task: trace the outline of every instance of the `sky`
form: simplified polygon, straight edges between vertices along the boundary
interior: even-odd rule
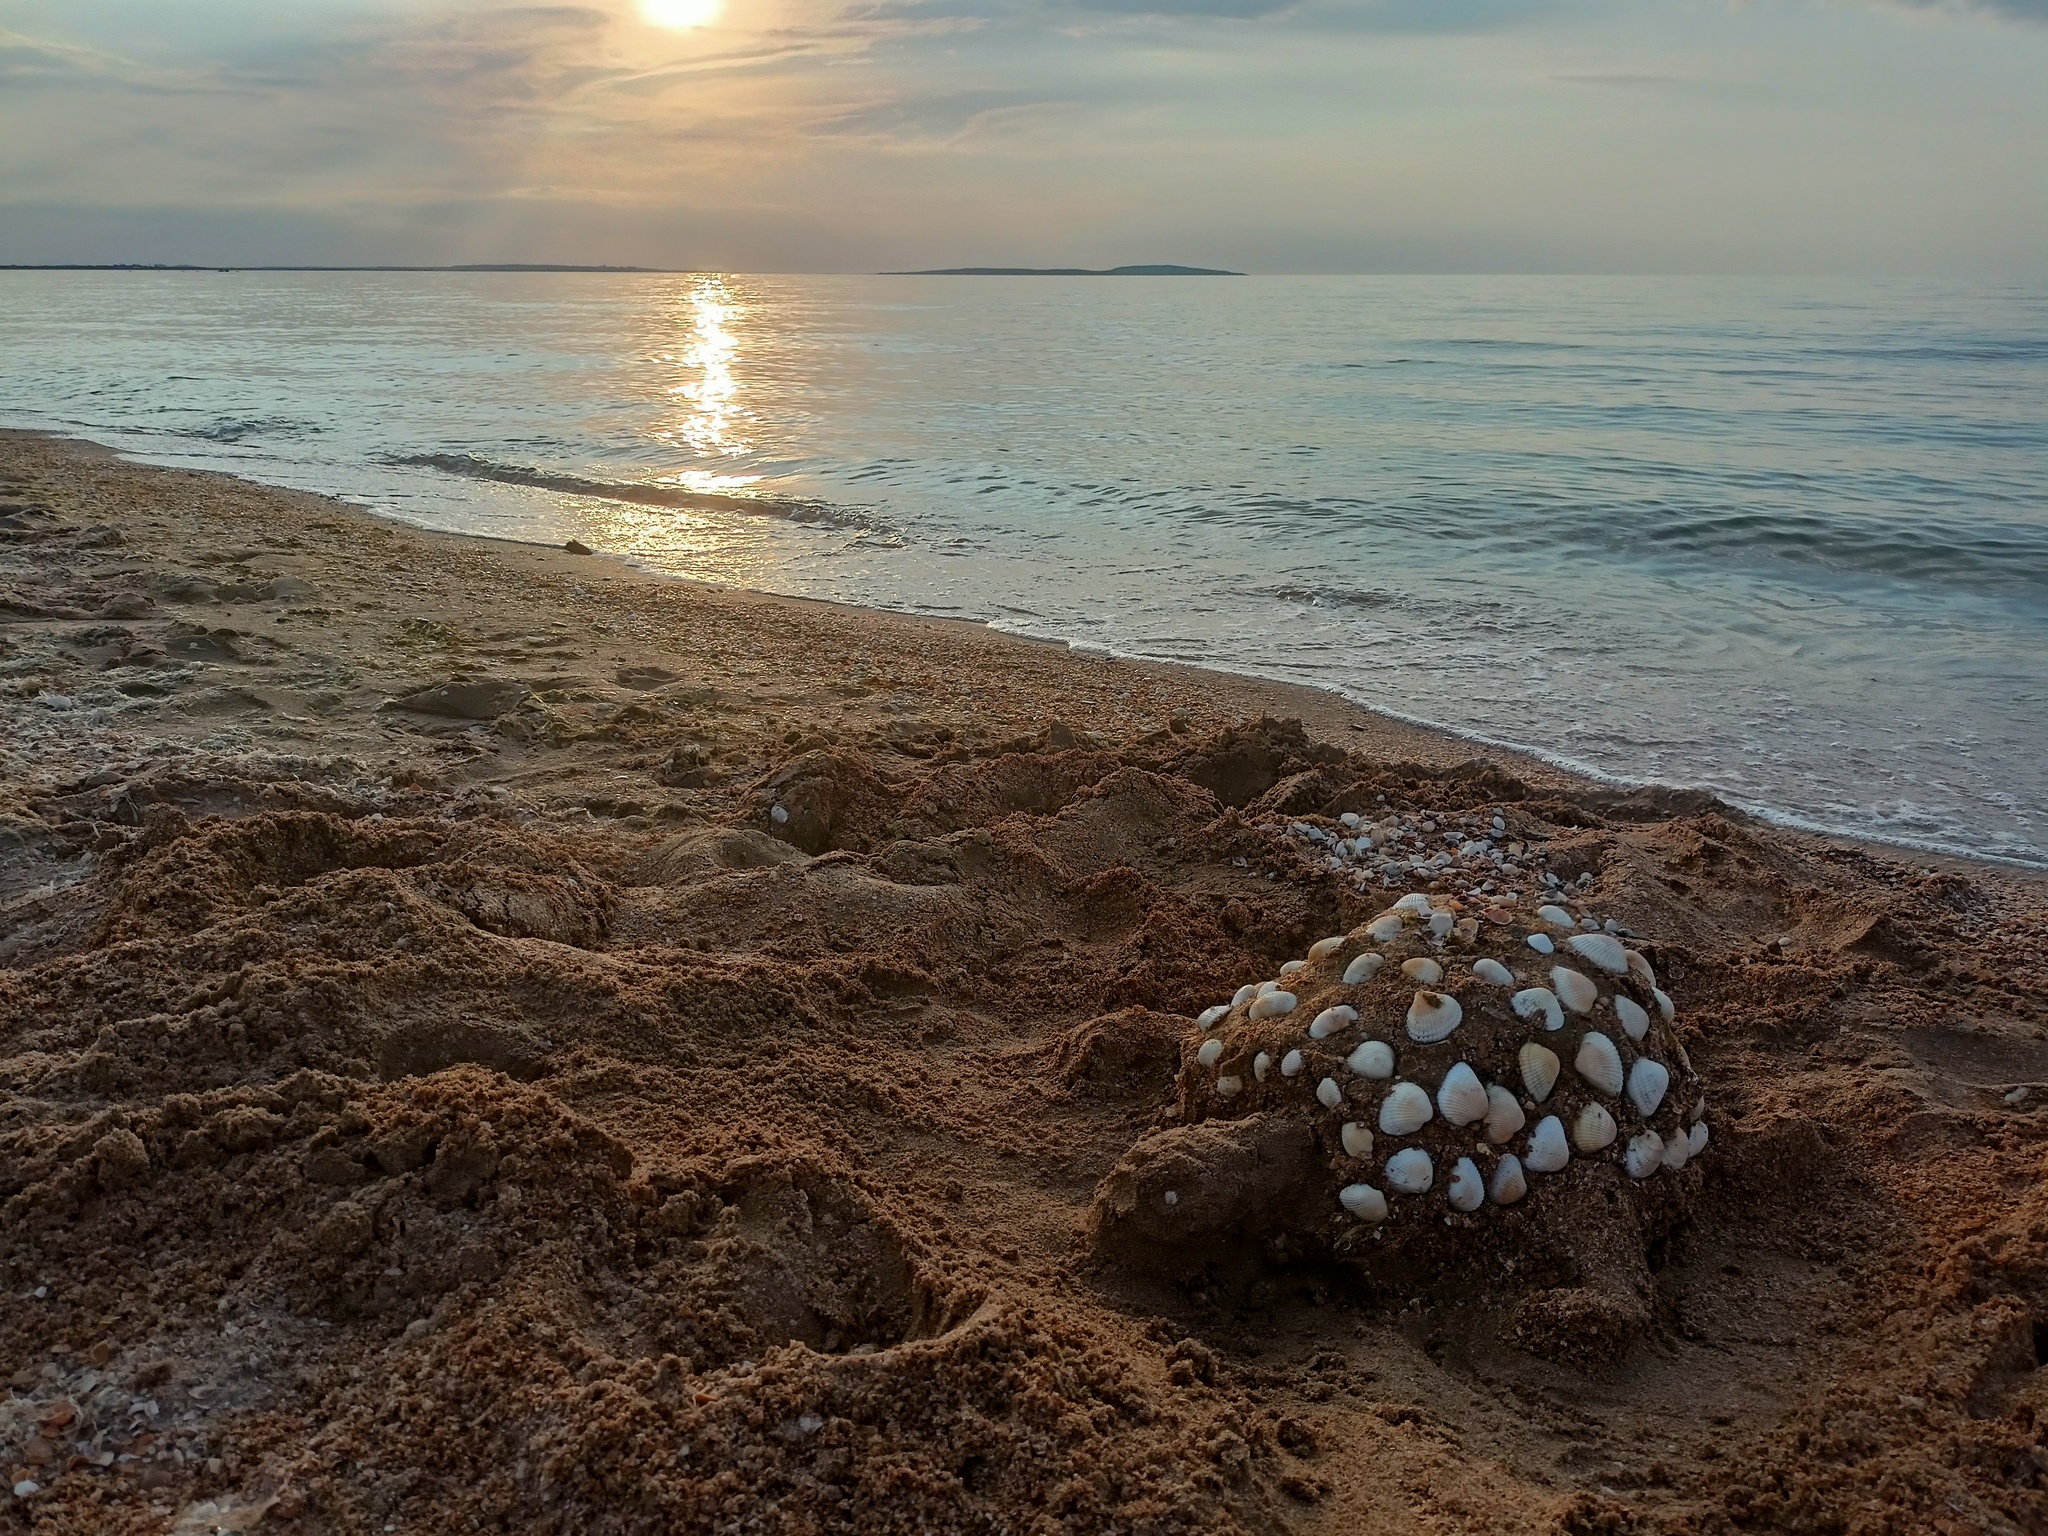
[[[868,271],[906,266],[1179,262],[1268,272],[1500,271],[1965,274],[2026,281],[2048,276],[2048,0],[806,0],[0,0],[0,262],[392,263],[571,262],[770,272]]]

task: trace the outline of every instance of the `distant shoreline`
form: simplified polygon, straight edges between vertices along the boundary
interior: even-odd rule
[[[1247,276],[1243,272],[1221,269],[1208,269],[1167,264],[1123,266],[1107,269],[996,267],[968,267],[941,269],[922,269],[884,272],[877,275],[1104,277],[1129,276]]]

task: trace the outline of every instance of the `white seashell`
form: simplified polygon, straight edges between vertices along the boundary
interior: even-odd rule
[[[1663,1140],[1655,1131],[1644,1131],[1631,1139],[1625,1151],[1623,1160],[1625,1169],[1630,1176],[1637,1179],[1647,1178],[1663,1165]]]
[[[1576,920],[1565,910],[1553,904],[1546,904],[1538,907],[1536,915],[1547,924],[1567,930],[1575,930],[1578,926]]]
[[[1394,1136],[1407,1136],[1418,1130],[1434,1116],[1428,1093],[1411,1081],[1394,1084],[1379,1108],[1378,1125],[1383,1133]]]
[[[1659,1012],[1665,1023],[1670,1024],[1675,1016],[1675,1006],[1667,993],[1660,989],[1653,988],[1653,996]]]
[[[1285,977],[1290,976],[1305,968],[1306,962],[1302,960],[1289,960],[1280,967],[1280,976]]]
[[[1673,1133],[1665,1140],[1663,1157],[1664,1165],[1674,1171],[1682,1169],[1690,1158],[1690,1141],[1687,1133],[1681,1130]]]
[[[1527,1042],[1519,1049],[1518,1060],[1523,1080],[1532,1098],[1539,1102],[1547,1099],[1560,1074],[1560,1060],[1554,1052],[1535,1042]]]
[[[1627,961],[1629,971],[1638,981],[1654,990],[1657,986],[1657,980],[1653,969],[1644,955],[1640,951],[1629,950]]]
[[[1515,993],[1511,999],[1511,1007],[1518,1017],[1527,1020],[1542,1016],[1547,1030],[1555,1031],[1562,1028],[1564,1016],[1562,1007],[1557,997],[1548,988],[1530,988]]]
[[[1337,952],[1348,941],[1345,935],[1336,935],[1319,940],[1311,946],[1307,953],[1308,960],[1312,962],[1324,959]]]
[[[1608,1036],[1592,1030],[1582,1039],[1574,1064],[1580,1075],[1601,1092],[1610,1095],[1618,1095],[1624,1087],[1624,1074],[1619,1050]]]
[[[1242,1090],[1243,1084],[1240,1076],[1222,1076],[1217,1081],[1215,1091],[1219,1097],[1230,1098],[1237,1096]]]
[[[1439,938],[1447,937],[1451,933],[1457,922],[1456,914],[1446,911],[1433,912],[1428,921],[1432,933]]]
[[[1485,1201],[1485,1187],[1477,1165],[1468,1157],[1461,1157],[1455,1164],[1447,1189],[1447,1200],[1453,1209],[1460,1212],[1476,1211]]]
[[[1389,1187],[1399,1193],[1415,1195],[1427,1193],[1432,1186],[1434,1177],[1433,1165],[1428,1153],[1419,1148],[1409,1148],[1395,1153],[1386,1162],[1384,1176]]]
[[[1398,900],[1391,910],[1398,913],[1412,913],[1418,916],[1428,916],[1432,909],[1427,895],[1420,893],[1409,893]]]
[[[1197,1053],[1197,1062],[1204,1067],[1214,1066],[1220,1059],[1224,1049],[1224,1042],[1220,1039],[1212,1038],[1201,1045]]]
[[[1360,1220],[1376,1223],[1384,1220],[1388,1213],[1388,1202],[1383,1192],[1371,1185],[1360,1183],[1347,1186],[1339,1192],[1340,1203],[1345,1210]]]
[[[1504,986],[1511,985],[1514,979],[1512,973],[1498,961],[1489,957],[1483,957],[1475,962],[1472,967],[1473,974],[1481,980],[1491,984]]]
[[[1697,1122],[1691,1126],[1687,1134],[1689,1157],[1697,1157],[1703,1152],[1709,1141],[1709,1131],[1705,1122]]]
[[[1627,1084],[1628,1097],[1645,1120],[1653,1115],[1663,1100],[1669,1085],[1669,1071],[1662,1064],[1646,1056],[1637,1060],[1629,1070]]]
[[[1300,1075],[1305,1065],[1305,1058],[1299,1049],[1289,1050],[1281,1062],[1280,1068],[1283,1078],[1292,1078]]]
[[[1231,1010],[1231,1005],[1226,1004],[1214,1006],[1204,1011],[1197,1019],[1198,1026],[1204,1030],[1211,1029],[1226,1018]]]
[[[1239,1007],[1244,1006],[1253,1000],[1259,993],[1258,983],[1244,985],[1233,995],[1232,1007]]]
[[[1528,936],[1526,941],[1529,947],[1540,955],[1547,955],[1553,953],[1555,947],[1552,941],[1547,935],[1540,933],[1535,933]]]
[[[1345,1122],[1341,1129],[1341,1138],[1343,1149],[1348,1156],[1359,1159],[1370,1158],[1374,1142],[1371,1130],[1357,1122]]]
[[[1366,1040],[1355,1048],[1346,1061],[1347,1068],[1359,1076],[1377,1080],[1384,1080],[1392,1076],[1395,1066],[1395,1055],[1390,1045],[1382,1041]]]
[[[1496,1145],[1505,1143],[1525,1127],[1526,1117],[1519,1102],[1512,1093],[1498,1083],[1486,1088],[1488,1107],[1484,1124],[1484,1133],[1487,1141]]]
[[[1568,1164],[1570,1153],[1569,1146],[1561,1121],[1554,1115],[1543,1118],[1531,1134],[1524,1163],[1530,1171],[1546,1173],[1560,1171]]]
[[[1428,957],[1418,957],[1402,962],[1401,970],[1405,976],[1423,986],[1433,986],[1442,981],[1444,973],[1442,965],[1435,959]]]
[[[1457,1126],[1470,1124],[1485,1117],[1490,1106],[1484,1085],[1470,1067],[1461,1061],[1449,1070],[1440,1086],[1436,1099],[1438,1110],[1446,1121]]]
[[[1418,991],[1407,1013],[1406,1024],[1409,1037],[1419,1043],[1433,1043],[1445,1039],[1457,1029],[1462,1020],[1462,1007],[1454,997],[1429,990]]]
[[[1325,1077],[1318,1084],[1316,1094],[1319,1102],[1326,1108],[1335,1109],[1342,1101],[1342,1091],[1332,1078]]]
[[[1595,1101],[1585,1105],[1576,1119],[1573,1129],[1573,1140],[1580,1152],[1590,1154],[1604,1149],[1616,1139],[1618,1129],[1610,1111]]]
[[[1494,1173],[1489,1190],[1490,1197],[1496,1204],[1511,1205],[1526,1196],[1527,1185],[1521,1160],[1511,1154],[1502,1158]]]
[[[1253,1063],[1254,1078],[1262,1083],[1267,1077],[1273,1063],[1273,1059],[1269,1053],[1262,1051],[1255,1056]]]
[[[1625,1032],[1632,1041],[1641,1042],[1646,1036],[1649,1025],[1648,1014],[1630,998],[1617,994],[1613,1000],[1614,1008]]]
[[[1308,1032],[1311,1039],[1322,1040],[1346,1025],[1356,1022],[1359,1016],[1356,1010],[1346,1005],[1338,1005],[1323,1011],[1311,1022]]]
[[[1367,952],[1356,956],[1347,966],[1341,978],[1345,985],[1357,985],[1370,980],[1384,963],[1384,956],[1377,953]]]
[[[1279,989],[1279,982],[1271,980],[1257,983],[1254,995],[1254,1001]]]
[[[1582,973],[1559,965],[1551,970],[1552,988],[1562,1004],[1573,1013],[1582,1014],[1590,1013],[1596,1004],[1599,996],[1597,985]]]
[[[1365,932],[1375,942],[1389,942],[1399,937],[1402,931],[1403,919],[1400,914],[1391,912],[1380,915],[1366,925]]]
[[[1568,940],[1568,946],[1577,954],[1606,972],[1619,976],[1627,973],[1629,952],[1619,940],[1605,933],[1577,935]]]
[[[1284,1016],[1292,1012],[1297,1005],[1297,996],[1291,992],[1276,990],[1256,998],[1248,1011],[1248,1017],[1253,1020],[1271,1019]]]

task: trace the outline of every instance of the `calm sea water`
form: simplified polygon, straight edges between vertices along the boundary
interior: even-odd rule
[[[0,274],[0,420],[87,434],[143,457],[337,494],[425,526],[588,544],[690,577],[986,621],[1082,645],[1323,685],[1378,708],[1621,780],[1701,785],[1778,819],[1877,839],[2048,865],[2048,288],[1798,281],[1455,278],[1088,280],[546,275]]]

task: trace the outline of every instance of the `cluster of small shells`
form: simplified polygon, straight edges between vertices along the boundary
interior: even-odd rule
[[[1350,874],[1361,891],[1375,879],[1389,890],[1417,879],[1460,885],[1474,898],[1501,891],[1512,898],[1520,885],[1540,886],[1553,896],[1590,883],[1590,874],[1570,882],[1544,867],[1550,856],[1541,843],[1513,838],[1501,809],[1455,816],[1414,811],[1389,811],[1378,819],[1346,812],[1334,830],[1299,821],[1286,826],[1286,836],[1307,847],[1328,870]],[[1266,830],[1280,832],[1277,823]]]
[[[1249,984],[1197,1020],[1204,1034],[1186,1084],[1223,1114],[1295,1110],[1315,1117],[1336,1171],[1335,1202],[1345,1217],[1376,1226],[1429,1196],[1460,1215],[1521,1202],[1537,1180],[1588,1164],[1613,1164],[1636,1183],[1681,1170],[1709,1143],[1705,1100],[1673,1025],[1676,1010],[1644,954],[1625,943],[1621,926],[1566,907],[1561,892],[1524,917],[1511,894],[1473,891],[1470,900],[1412,892],[1352,933],[1323,939],[1273,979]]]

